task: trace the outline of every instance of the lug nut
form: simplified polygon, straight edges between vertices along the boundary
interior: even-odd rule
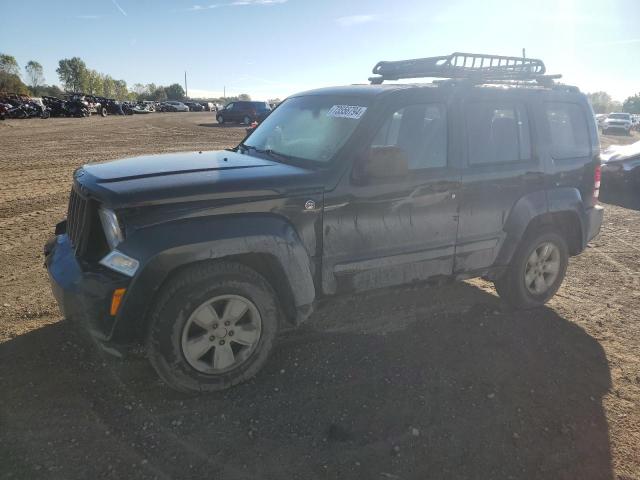
[[[233,336],[234,334],[233,330],[232,330],[228,332],[228,336]]]
[[[215,322],[212,326],[212,327],[214,330],[218,328],[218,324],[216,323]]]
[[[230,325],[230,321],[225,321],[224,324],[225,326],[229,326]]]
[[[222,345],[226,344],[225,343],[225,341],[224,340],[220,340],[219,344]]]
[[[213,342],[215,340],[215,336],[213,335],[212,335],[209,337],[209,341]]]

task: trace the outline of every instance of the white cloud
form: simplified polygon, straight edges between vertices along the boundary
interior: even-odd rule
[[[263,5],[268,6],[285,3],[289,0],[235,0],[229,3],[223,3],[203,5],[196,4],[186,10],[191,11],[203,11],[216,8],[223,7],[247,6],[256,5]]]
[[[343,27],[348,27],[362,24],[371,22],[375,20],[377,16],[370,14],[360,14],[358,15],[345,16],[336,18],[336,22]]]
[[[236,6],[257,5],[272,5],[285,3],[289,0],[236,0],[229,4],[231,6]]]
[[[112,0],[112,3],[115,5],[122,15],[126,17],[127,15],[127,14],[122,7],[118,4],[116,0]]]

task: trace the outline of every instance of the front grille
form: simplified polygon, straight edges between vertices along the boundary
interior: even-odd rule
[[[90,232],[93,221],[92,217],[94,208],[91,201],[78,193],[75,187],[71,190],[67,215],[67,234],[73,246],[77,256],[82,256],[86,253],[91,232]]]

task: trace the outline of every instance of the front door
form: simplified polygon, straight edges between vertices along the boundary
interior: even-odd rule
[[[356,179],[353,173],[346,176],[336,190],[325,195],[323,250],[323,291],[328,294],[365,290],[423,280],[439,275],[452,274],[457,222],[457,192],[459,180],[457,170],[448,163],[448,121],[447,109],[444,103],[413,103],[407,106],[390,109],[384,122],[371,143],[371,147],[392,146],[401,148],[409,161],[409,174],[401,177]]]

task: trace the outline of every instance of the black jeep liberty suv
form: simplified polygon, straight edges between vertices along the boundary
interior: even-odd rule
[[[604,211],[597,204],[600,177],[599,140],[592,110],[585,96],[575,87],[557,84],[539,59],[458,53],[448,56],[377,64],[370,84],[314,90],[289,97],[238,146],[230,150],[145,156],[82,166],[74,174],[68,212],[45,247],[46,263],[54,294],[66,318],[83,319],[96,339],[105,344],[145,343],[151,363],[167,384],[182,391],[218,391],[249,379],[264,365],[278,332],[306,320],[320,299],[335,295],[417,282],[484,277],[493,281],[500,296],[514,308],[535,308],[550,300],[563,281],[569,257],[580,253],[599,231]],[[389,84],[384,81],[423,77],[441,78],[426,84]]]

